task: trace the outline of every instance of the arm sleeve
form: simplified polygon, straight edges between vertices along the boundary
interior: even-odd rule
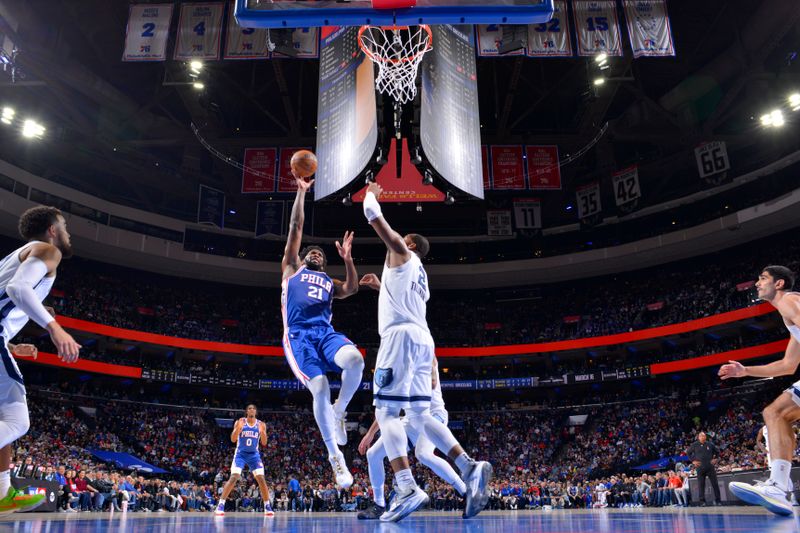
[[[367,192],[364,199],[363,204],[363,210],[368,222],[371,222],[378,218],[382,215],[381,208],[375,195],[371,192]]]
[[[48,271],[46,264],[40,259],[33,257],[28,257],[20,266],[6,287],[6,291],[11,301],[31,319],[39,325],[44,328],[55,319],[47,311],[34,290],[35,286],[47,275]]]

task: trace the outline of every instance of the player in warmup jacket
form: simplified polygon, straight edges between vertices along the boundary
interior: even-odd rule
[[[296,177],[298,190],[291,214],[287,242],[282,263],[282,310],[284,325],[283,345],[286,358],[294,374],[311,392],[313,399],[313,413],[322,436],[335,477],[336,483],[340,488],[349,488],[354,482],[338,445],[346,445],[345,419],[347,406],[361,383],[364,361],[360,352],[347,337],[335,331],[331,324],[333,299],[349,297],[358,291],[358,277],[351,255],[353,232],[347,232],[341,242],[335,242],[338,252],[346,267],[346,278],[344,282],[329,277],[325,271],[327,263],[324,251],[319,246],[309,246],[300,251],[304,218],[304,199],[314,180],[307,181]],[[326,375],[327,371],[341,373],[341,388],[336,403],[331,406],[329,385]]]
[[[764,421],[768,429],[770,478],[764,482],[759,481],[752,485],[741,482],[731,482],[728,487],[735,496],[749,503],[763,506],[774,513],[787,516],[793,514],[792,507],[786,493],[792,490],[791,473],[791,462],[797,445],[792,425],[800,418],[800,381],[797,381],[763,411]],[[765,267],[760,274],[756,283],[758,298],[767,301],[777,309],[790,333],[790,338],[783,359],[766,365],[744,367],[740,362],[731,361],[720,368],[719,375],[722,379],[739,378],[747,376],[767,378],[794,374],[800,364],[800,293],[791,292],[795,279],[794,273],[785,266],[774,265]]]
[[[42,303],[52,287],[61,258],[71,257],[72,251],[65,218],[58,209],[39,205],[24,212],[19,219],[19,232],[28,242],[5,257],[0,264],[0,355],[0,515],[32,509],[44,502],[45,495],[27,495],[12,488],[10,482],[11,444],[27,433],[30,423],[23,377],[11,353],[20,356],[36,356],[36,347],[29,345],[13,345],[9,343],[30,319],[47,330],[60,358],[69,364],[77,360],[80,347],[70,335],[66,333]]]
[[[240,477],[244,466],[248,467],[257,482],[264,505],[264,516],[273,517],[274,513],[270,503],[270,492],[264,477],[264,467],[259,451],[259,445],[266,448],[267,442],[266,427],[264,423],[256,418],[257,410],[255,405],[251,404],[246,407],[246,418],[241,418],[235,423],[231,436],[231,441],[237,444],[231,467],[231,476],[226,483],[214,514],[218,516],[225,516],[225,503]]]
[[[426,305],[430,295],[427,275],[421,261],[430,249],[427,239],[417,234],[400,235],[389,226],[382,214],[378,199],[383,189],[374,181],[368,187],[362,208],[367,220],[387,247],[387,254],[380,282],[378,322],[381,339],[373,381],[374,403],[384,445],[399,489],[388,510],[380,517],[381,521],[398,521],[428,502],[428,496],[416,484],[411,472],[407,455],[407,435],[399,411],[404,410],[410,426],[421,436],[426,436],[438,449],[443,450],[454,460],[467,487],[464,518],[470,518],[480,512],[488,502],[492,468],[488,462],[476,461],[469,457],[447,427],[431,415],[430,409],[432,390],[432,370],[435,348],[426,320]]]

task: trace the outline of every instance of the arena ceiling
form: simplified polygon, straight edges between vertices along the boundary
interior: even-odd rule
[[[24,141],[7,129],[0,129],[0,155],[41,175],[107,199],[189,220],[194,217],[198,182],[219,187],[228,192],[228,206],[238,211],[242,227],[251,229],[254,198],[240,196],[240,173],[211,157],[189,129],[192,122],[202,125],[204,135],[217,149],[240,160],[244,146],[312,145],[315,138],[318,66],[316,60],[221,61],[207,64],[206,89],[200,94],[189,85],[184,62],[128,63],[121,62],[129,2],[101,0],[61,1],[30,0],[25,2],[3,2],[18,20],[19,74],[13,83],[6,74],[0,83],[0,100],[37,117],[49,127],[47,139],[37,143]],[[596,91],[591,87],[592,63],[584,58],[537,60],[523,57],[478,59],[478,77],[483,143],[488,144],[558,144],[562,154],[573,153],[591,142],[606,122],[609,127],[596,145],[577,161],[564,168],[565,187],[563,192],[546,194],[545,217],[574,223],[575,213],[564,213],[577,185],[633,163],[640,164],[642,186],[650,203],[702,188],[696,175],[683,172],[697,143],[714,138],[726,140],[730,150],[749,150],[764,157],[776,157],[797,143],[796,135],[768,136],[758,129],[757,116],[771,102],[781,101],[791,88],[800,88],[800,64],[795,60],[800,46],[800,12],[791,0],[698,1],[668,4],[677,52],[676,58],[632,60],[629,49],[612,63],[612,76],[618,79]],[[477,211],[485,207],[478,203],[458,207]]]

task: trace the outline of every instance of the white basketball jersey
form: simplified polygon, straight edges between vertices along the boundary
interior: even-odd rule
[[[414,324],[429,333],[426,317],[426,303],[430,297],[427,275],[419,257],[412,252],[410,259],[403,265],[392,268],[385,264],[382,275],[378,309],[379,334],[383,336],[389,328],[400,325]]]

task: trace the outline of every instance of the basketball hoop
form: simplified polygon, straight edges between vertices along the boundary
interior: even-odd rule
[[[373,26],[365,25],[360,28],[358,34],[359,45],[365,53],[379,68],[375,86],[380,92],[389,94],[399,103],[409,102],[416,96],[416,78],[418,67],[425,53],[432,48],[432,33],[429,25],[409,26]]]

